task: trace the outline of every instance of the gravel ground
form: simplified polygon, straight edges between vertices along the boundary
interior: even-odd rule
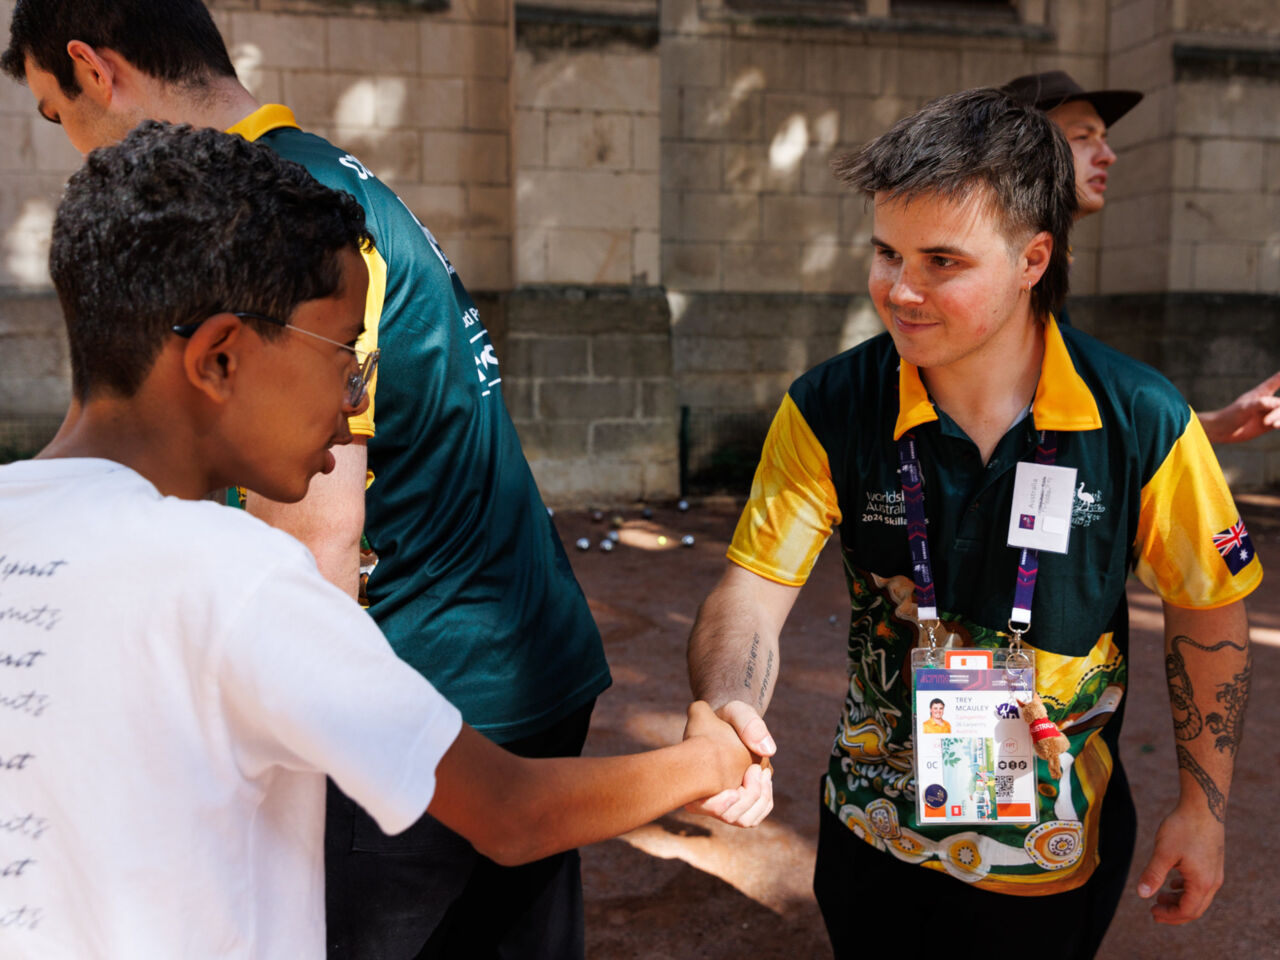
[[[775,767],[776,810],[760,828],[743,832],[680,811],[618,839],[583,850],[588,953],[592,960],[716,958],[806,958],[830,955],[810,886],[817,832],[818,786],[842,700],[847,601],[837,549],[827,549],[797,603],[781,640],[782,668],[767,720],[781,751]],[[615,512],[624,520],[616,548],[607,555],[596,546],[611,527],[614,511],[595,521],[587,512],[560,511],[555,517],[604,638],[615,682],[596,707],[587,753],[616,753],[667,744],[680,738],[688,692],[683,651],[698,605],[720,576],[739,506],[728,498],[699,501],[687,512],[657,506],[648,520],[636,509]],[[1154,924],[1136,893],[1125,897],[1099,957],[1103,960],[1156,957],[1162,960],[1200,960],[1222,956],[1280,957],[1280,923],[1272,887],[1280,839],[1271,816],[1280,748],[1267,735],[1280,721],[1280,597],[1266,582],[1250,600],[1255,666],[1248,734],[1239,753],[1229,811],[1227,881],[1207,915],[1191,926],[1172,928]],[[1159,602],[1134,580],[1129,587],[1133,624],[1129,702],[1121,748],[1141,817],[1132,887],[1151,847],[1155,828],[1176,799],[1177,775],[1164,676]],[[1280,565],[1280,497],[1239,497],[1263,566]],[[573,542],[584,535],[593,543],[589,552],[574,551]],[[679,545],[686,533],[696,538],[692,548]]]

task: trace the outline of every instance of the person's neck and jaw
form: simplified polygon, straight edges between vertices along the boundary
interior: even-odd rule
[[[69,417],[53,440],[37,455],[36,459],[95,458],[118,462],[146,478],[163,495],[195,500],[205,497],[209,491],[236,483],[238,460],[224,417],[231,388],[228,380],[235,374],[246,346],[242,327],[233,324],[229,314],[203,324],[190,339],[171,338],[162,345],[154,362],[137,391],[127,396],[102,385],[86,392],[77,384],[77,416]]]
[[[26,59],[26,79],[43,117],[60,122],[74,146],[83,153],[118,141],[144,118],[227,130],[261,106],[236,77],[208,74],[199,81],[177,83],[161,80],[149,75],[109,48],[94,48],[81,41],[72,41],[67,48],[81,92],[71,96],[62,91],[55,76],[38,65],[29,53]]]
[[[990,342],[987,348],[946,365],[919,369],[920,377],[937,407],[948,415],[978,447],[983,463],[988,461],[1000,440],[1030,405],[1039,384],[1045,348],[1045,322],[1034,317],[1029,308],[1029,297],[1023,297],[1023,316],[1011,319],[1001,337]]]

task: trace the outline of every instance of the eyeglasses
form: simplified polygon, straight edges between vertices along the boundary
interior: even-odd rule
[[[376,349],[368,353],[272,317],[252,312],[240,312],[232,311],[232,315],[242,319],[252,319],[272,324],[313,338],[337,347],[352,354],[358,366],[348,375],[345,386],[345,400],[348,406],[358,407],[365,396],[378,365],[380,351]],[[190,338],[205,320],[201,320],[191,324],[173,325],[170,330],[183,338]]]

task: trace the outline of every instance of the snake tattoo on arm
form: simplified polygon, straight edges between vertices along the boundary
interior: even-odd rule
[[[1248,648],[1230,641],[1223,641],[1208,647],[1185,635],[1177,635],[1172,638],[1166,658],[1166,672],[1172,710],[1175,736],[1178,740],[1177,753],[1179,767],[1189,772],[1205,792],[1210,811],[1221,822],[1225,822],[1225,797],[1216,782],[1183,744],[1199,737],[1206,728],[1215,735],[1214,748],[1234,759],[1243,733],[1244,712],[1248,697],[1252,672],[1252,657],[1247,656],[1243,669],[1229,681],[1219,684],[1215,698],[1221,709],[1204,716],[1195,701],[1195,691],[1181,650],[1186,645],[1205,653],[1212,653],[1227,647],[1243,653]]]

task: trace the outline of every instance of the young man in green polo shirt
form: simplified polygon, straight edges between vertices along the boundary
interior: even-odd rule
[[[3,69],[32,88],[42,115],[59,124],[81,152],[118,140],[144,117],[238,132],[305,166],[321,183],[357,197],[375,242],[364,254],[370,278],[363,348],[381,347],[383,359],[365,412],[351,420],[355,442],[334,449],[335,470],[317,481],[301,503],[283,504],[250,493],[248,510],[306,543],[328,580],[354,596],[360,580],[362,533],[379,559],[367,579],[368,610],[399,656],[431,681],[479,732],[519,754],[561,756],[580,753],[595,699],[611,682],[600,636],[541,499],[504,404],[501,372],[482,318],[436,239],[358,157],[301,130],[286,106],[259,104],[238,81],[222,39],[201,0],[18,0]],[[399,837],[387,837],[359,807],[335,789],[330,794],[327,892],[333,956],[415,956],[425,948],[450,956],[509,948],[522,957],[559,960],[583,955],[582,903],[577,852],[512,871],[478,855],[463,838],[426,818]]]
[[[763,754],[773,749],[762,719],[778,675],[778,633],[826,538],[838,526],[851,603],[848,692],[823,787],[816,890],[838,958],[863,952],[871,928],[909,945],[920,916],[939,932],[985,922],[1039,957],[1092,957],[1116,908],[1133,851],[1134,813],[1117,750],[1127,674],[1126,578],[1131,569],[1162,597],[1182,788],[1180,804],[1163,822],[1137,892],[1157,896],[1155,919],[1178,924],[1201,915],[1221,883],[1225,806],[1249,676],[1244,596],[1257,586],[1262,572],[1202,430],[1184,401],[1158,373],[1053,321],[1068,286],[1067,238],[1076,205],[1071,153],[1048,117],[993,90],[976,90],[937,100],[837,165],[840,179],[875,203],[870,295],[888,332],[815,368],[792,384],[770,431],[723,578],[701,608],[688,650],[692,685]],[[925,824],[917,814],[910,659],[928,605],[956,646],[1006,646],[1011,622],[1031,621],[1024,643],[1035,656],[1037,693],[1069,744],[1057,778],[1041,760],[1032,824]],[[1053,459],[1080,482],[1065,489],[1070,531],[1066,553],[1040,552],[1033,600],[1022,595],[1029,568],[1008,541],[1017,468]],[[725,818],[757,817],[767,798],[740,787]],[[1216,711],[1218,738],[1201,719]]]

